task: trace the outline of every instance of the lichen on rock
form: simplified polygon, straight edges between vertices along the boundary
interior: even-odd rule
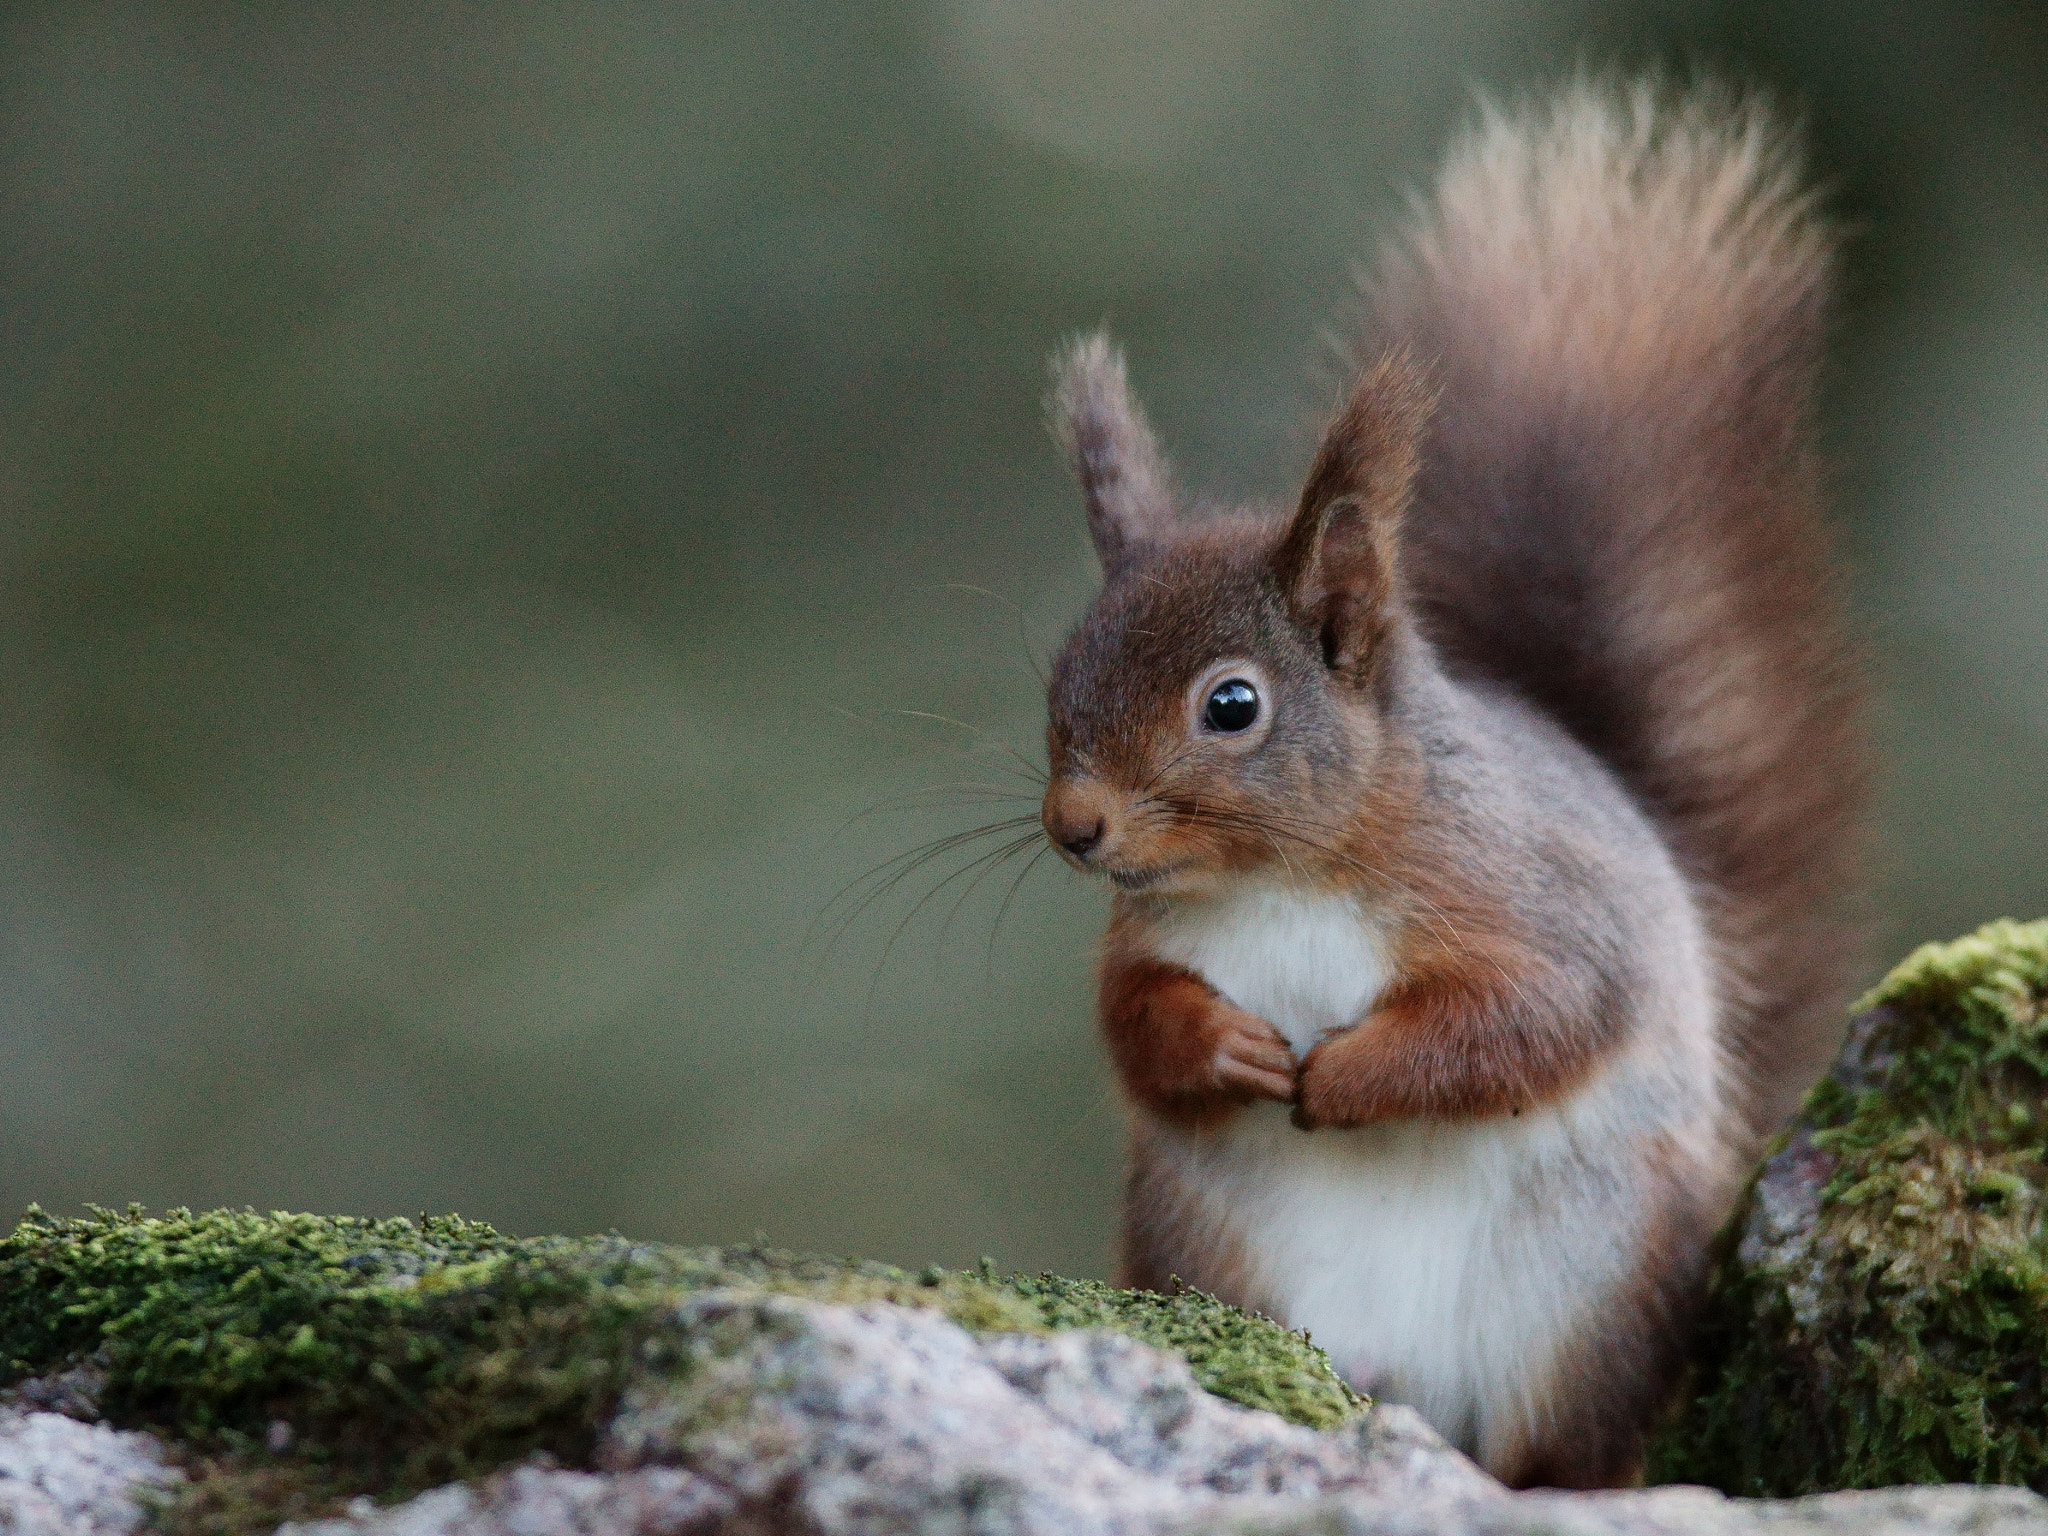
[[[1858,1015],[1838,1069],[1810,1094],[1794,1126],[1760,1171],[1717,1270],[1697,1376],[1651,1456],[1653,1479],[1698,1482],[1751,1496],[1930,1482],[2024,1483],[2048,1491],[2048,1251],[2041,1219],[2048,1182],[2048,924],[2002,921],[1957,942],[1921,947],[1856,1007]]]
[[[1353,1418],[1364,1405],[1304,1338],[1191,1291],[1167,1298],[1050,1277],[1000,1276],[990,1264],[965,1272],[821,1259],[758,1248],[691,1249],[635,1244],[619,1237],[515,1239],[455,1217],[384,1221],[245,1212],[97,1213],[70,1221],[32,1209],[0,1246],[0,1368],[13,1383],[92,1363],[97,1410],[117,1426],[154,1429],[185,1450],[189,1474],[169,1521],[186,1532],[242,1532],[330,1512],[354,1495],[400,1496],[539,1456],[569,1468],[592,1464],[602,1431],[632,1386],[700,1369],[683,1303],[707,1291],[798,1295],[829,1303],[889,1302],[934,1311],[978,1334],[1105,1328],[1182,1353],[1202,1387],[1316,1428]]]

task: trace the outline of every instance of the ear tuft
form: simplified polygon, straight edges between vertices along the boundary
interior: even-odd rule
[[[1273,556],[1273,570],[1298,622],[1315,635],[1330,669],[1357,677],[1367,670],[1398,609],[1398,551],[1400,527],[1419,471],[1422,440],[1436,395],[1405,352],[1390,352],[1358,382],[1322,438],[1293,520]]]
[[[1130,395],[1123,356],[1104,332],[1080,337],[1056,354],[1051,363],[1053,385],[1046,402],[1052,434],[1073,463],[1084,496],[1091,535],[1106,571],[1116,571],[1140,546],[1166,538],[1174,520],[1168,470],[1140,407]]]

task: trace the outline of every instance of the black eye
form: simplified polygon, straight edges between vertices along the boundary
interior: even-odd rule
[[[1245,730],[1257,720],[1259,709],[1259,696],[1254,686],[1246,680],[1233,678],[1220,683],[1208,696],[1204,717],[1207,725],[1218,732],[1233,733]]]

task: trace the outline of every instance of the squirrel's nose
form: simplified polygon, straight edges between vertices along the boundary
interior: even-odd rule
[[[1063,827],[1054,834],[1060,845],[1077,858],[1085,859],[1090,851],[1100,843],[1104,829],[1103,819],[1098,815],[1084,829]]]
[[[1042,821],[1048,838],[1078,861],[1086,862],[1090,854],[1102,844],[1106,831],[1106,820],[1097,797],[1070,785],[1056,785],[1047,795],[1042,812]]]

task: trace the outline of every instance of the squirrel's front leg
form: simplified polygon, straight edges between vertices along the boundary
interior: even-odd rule
[[[1294,1097],[1296,1065],[1291,1048],[1269,1022],[1229,1002],[1189,969],[1133,957],[1110,959],[1102,973],[1101,1016],[1112,1058],[1127,1092],[1142,1105],[1169,1120],[1192,1127],[1213,1124],[1256,1098],[1288,1102]]]
[[[1297,1074],[1294,1123],[1305,1131],[1396,1119],[1467,1119],[1516,1114],[1561,1096],[1583,1079],[1619,1038],[1623,1022],[1594,977],[1574,975],[1561,966],[1510,963],[1479,966],[1435,965],[1399,978],[1360,1023],[1320,1041],[1302,1058]]]

